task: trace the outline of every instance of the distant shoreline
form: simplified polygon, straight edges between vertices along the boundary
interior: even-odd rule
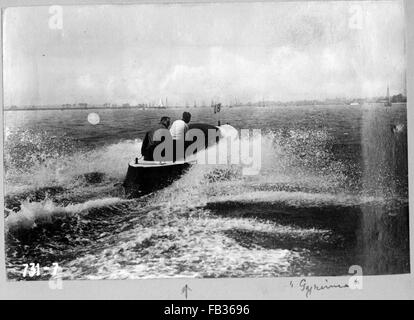
[[[78,110],[94,110],[101,109],[115,110],[132,109],[145,111],[146,110],[157,110],[180,109],[195,109],[211,108],[208,106],[202,107],[187,106],[182,106],[160,107],[161,108],[154,107],[148,107],[126,106],[115,107],[93,106],[89,106],[87,107],[28,107],[4,108],[3,111],[26,111],[59,110],[63,111]],[[298,103],[297,105],[293,104],[277,104],[262,106],[253,104],[251,105],[241,105],[228,107],[228,106],[222,107],[228,109],[228,108],[253,107],[257,108],[274,107],[295,107],[306,106],[310,107],[317,106],[327,106],[338,107],[342,106],[347,107],[349,106],[354,107],[361,107],[365,105],[380,105],[384,103],[380,102],[366,102],[361,104],[355,105],[344,103],[336,103],[328,104],[324,103],[318,104],[302,104]],[[392,104],[403,104],[407,102],[396,102]]]
[[[158,109],[156,108],[145,108],[133,106],[127,107],[110,107],[96,106],[92,106],[90,107],[38,107],[30,108],[26,107],[16,108],[5,108],[2,110],[7,111],[28,111],[49,110],[60,110],[64,111],[71,110],[79,110],[100,109],[135,109],[139,110],[152,109]],[[163,110],[166,108],[159,108],[159,110]]]

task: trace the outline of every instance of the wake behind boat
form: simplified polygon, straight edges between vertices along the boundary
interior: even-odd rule
[[[189,158],[173,161],[148,161],[137,158],[129,163],[126,177],[123,184],[126,194],[130,197],[137,197],[163,188],[169,185],[181,176],[193,165],[197,163],[195,157],[189,157]],[[199,123],[189,124],[189,130],[194,129],[198,129],[203,132],[205,139],[203,146],[205,149],[219,142],[221,138],[235,134],[233,133],[238,131],[233,127],[227,124],[220,126],[214,126],[209,124]],[[210,134],[214,132],[217,134]]]

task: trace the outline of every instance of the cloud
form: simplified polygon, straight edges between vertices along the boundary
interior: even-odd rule
[[[78,86],[83,90],[89,90],[94,88],[95,87],[95,83],[92,79],[90,74],[84,74],[80,76],[79,75],[77,82]]]
[[[88,102],[93,103],[150,103],[166,97],[172,102],[178,104],[215,100],[232,101],[236,98],[241,101],[315,99],[342,96],[359,96],[382,95],[389,82],[392,92],[402,91],[405,84],[403,78],[406,66],[404,47],[405,35],[404,12],[401,2],[364,2],[360,4],[364,14],[363,28],[355,30],[348,28],[350,3],[344,2],[225,3],[118,6],[76,6],[64,8],[64,36],[47,28],[48,7],[6,9],[4,25],[4,54],[5,104],[40,104]]]

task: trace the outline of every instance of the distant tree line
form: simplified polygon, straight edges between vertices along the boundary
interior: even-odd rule
[[[392,103],[396,103],[407,102],[407,97],[402,94],[397,94],[399,95],[394,95],[391,97],[391,101]]]

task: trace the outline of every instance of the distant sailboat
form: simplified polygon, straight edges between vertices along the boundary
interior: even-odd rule
[[[392,105],[389,92],[389,86],[387,86],[387,92],[386,103],[385,101],[384,106],[389,107],[393,106]]]
[[[166,107],[163,103],[162,99],[161,97],[159,103],[157,107],[161,109],[165,109]]]

